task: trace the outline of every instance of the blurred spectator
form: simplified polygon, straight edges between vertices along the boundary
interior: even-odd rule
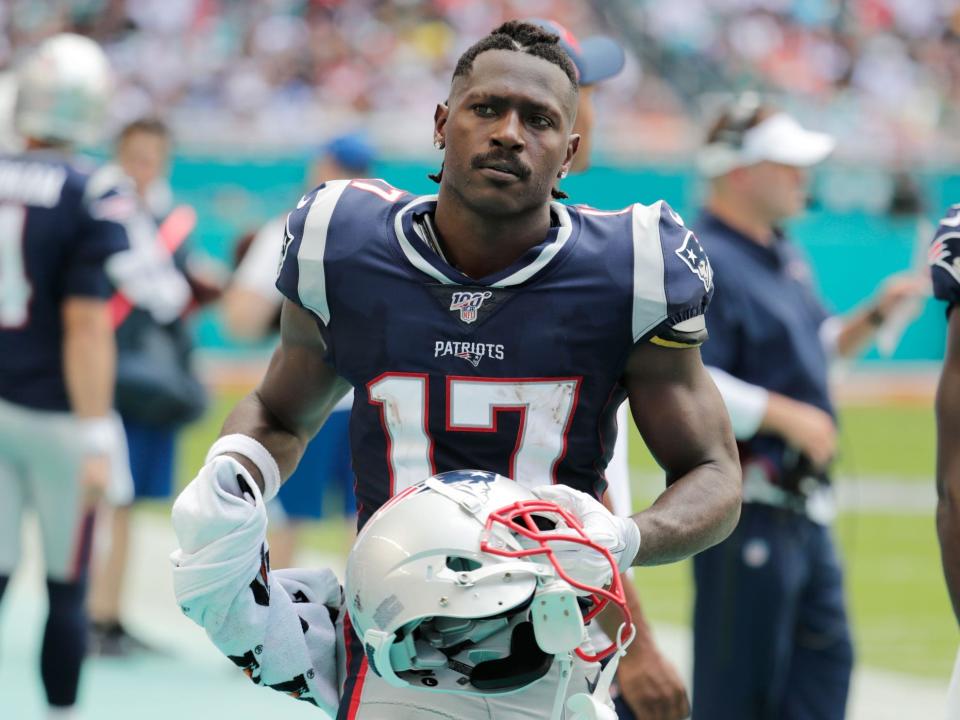
[[[631,59],[624,74],[596,93],[604,125],[602,151],[619,156],[689,156],[696,147],[696,129],[688,120],[690,107],[700,95],[751,86],[780,97],[801,119],[815,114],[838,138],[838,154],[843,158],[938,160],[957,157],[960,89],[960,1],[948,0],[855,0],[850,2],[763,0],[613,0],[602,5],[562,0],[490,0],[481,4],[452,0],[267,2],[206,2],[199,0],[101,0],[71,4],[42,4],[13,0],[0,8],[4,29],[0,37],[0,68],[35,39],[67,28],[90,34],[104,44],[122,72],[114,119],[118,124],[151,112],[170,117],[182,143],[199,145],[290,147],[354,125],[363,114],[380,146],[392,152],[429,152],[429,137],[422,137],[414,120],[430,115],[464,42],[505,19],[533,15],[562,18],[581,34],[616,25],[643,56],[643,70]]]
[[[269,507],[271,565],[276,568],[289,567],[293,561],[303,523],[320,520],[324,515],[324,502],[331,489],[341,498],[343,515],[350,517],[356,513],[349,441],[349,419],[353,396],[351,391],[339,402],[318,433],[310,442],[296,470],[284,484]],[[238,267],[224,296],[223,309],[227,329],[236,337],[248,340],[259,340],[277,332],[283,296],[275,287],[276,273],[285,234],[285,215],[269,220],[256,234],[241,240],[237,247]],[[352,133],[336,137],[324,146],[308,170],[307,189],[331,180],[368,177],[375,158],[375,150],[361,133]]]
[[[206,407],[206,393],[190,366],[191,339],[183,317],[195,302],[216,299],[216,284],[190,270],[185,242],[196,220],[188,207],[170,209],[172,200],[166,180],[171,140],[167,127],[157,119],[141,119],[127,125],[120,134],[116,146],[117,173],[132,179],[137,199],[137,214],[126,223],[132,249],[112,259],[110,269],[119,290],[111,305],[117,330],[118,353],[116,403],[125,431],[134,486],[134,501],[168,498],[172,492],[176,432],[181,425],[197,418]],[[109,547],[94,576],[89,604],[92,618],[92,653],[117,657],[148,646],[128,633],[120,618],[129,550],[132,502],[113,508]]]

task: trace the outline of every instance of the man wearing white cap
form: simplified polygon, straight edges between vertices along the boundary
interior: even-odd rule
[[[807,200],[808,168],[824,160],[835,147],[832,137],[803,129],[791,116],[762,104],[755,95],[743,95],[714,125],[698,158],[699,170],[710,181],[706,206],[694,227],[699,243],[691,236],[688,258],[693,265],[706,247],[715,273],[716,291],[706,322],[710,338],[701,351],[727,405],[740,449],[744,480],[742,517],[737,529],[726,541],[694,558],[695,580],[693,715],[694,720],[843,720],[854,657],[843,596],[842,572],[828,527],[834,513],[828,472],[837,447],[836,420],[827,380],[829,359],[859,352],[899,303],[923,290],[918,279],[898,277],[887,281],[875,298],[847,317],[831,317],[815,293],[809,266],[781,229],[782,222],[802,212]]]

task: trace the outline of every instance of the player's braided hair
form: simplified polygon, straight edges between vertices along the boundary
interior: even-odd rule
[[[516,20],[511,20],[494,29],[491,33],[479,40],[461,55],[454,70],[453,78],[467,75],[472,69],[474,60],[481,53],[492,50],[505,50],[526,53],[546,60],[558,66],[568,77],[575,91],[578,90],[577,71],[572,61],[559,44],[559,37],[537,25]],[[569,197],[555,186],[550,193],[556,199],[564,199]],[[442,180],[443,166],[437,173],[427,175],[430,179],[438,183]]]
[[[558,66],[566,74],[575,90],[578,89],[577,71],[572,61],[559,44],[559,36],[537,25],[515,20],[511,20],[499,26],[464,52],[459,59],[453,74],[454,78],[468,74],[472,69],[473,62],[477,56],[484,52],[492,50],[503,50],[521,52],[542,58]]]

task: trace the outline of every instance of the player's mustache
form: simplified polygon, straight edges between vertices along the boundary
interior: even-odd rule
[[[518,159],[516,155],[503,151],[493,150],[486,153],[478,155],[473,157],[471,162],[473,169],[491,168],[508,172],[523,180],[529,177],[532,171],[528,166]]]

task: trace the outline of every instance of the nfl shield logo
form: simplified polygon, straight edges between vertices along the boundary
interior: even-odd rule
[[[469,324],[475,322],[478,316],[478,312],[484,301],[494,294],[490,291],[462,291],[452,293],[450,308],[451,311],[459,311],[460,315],[460,320]]]

